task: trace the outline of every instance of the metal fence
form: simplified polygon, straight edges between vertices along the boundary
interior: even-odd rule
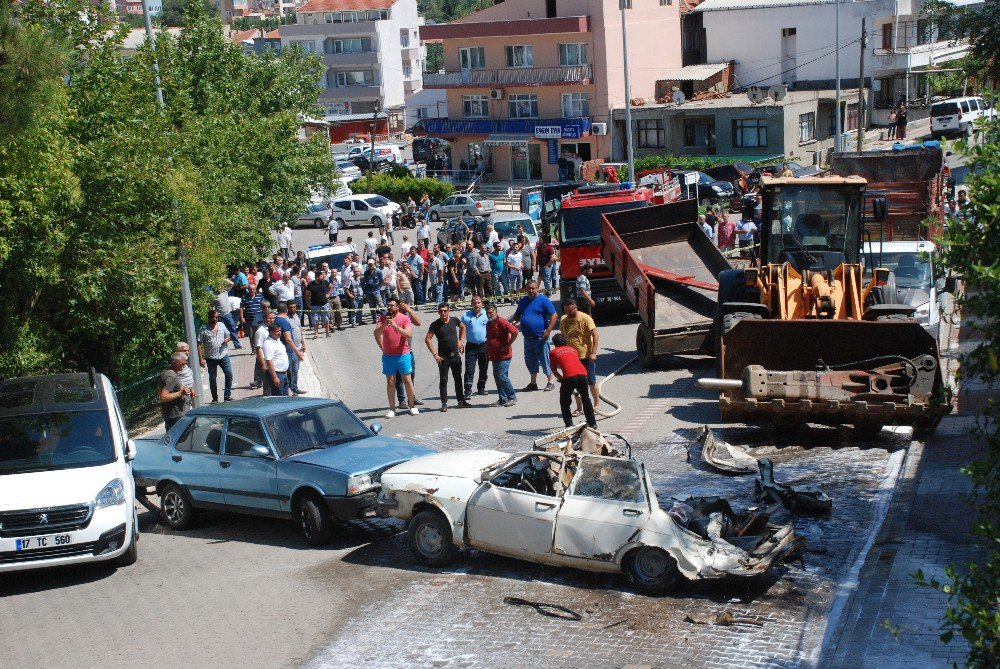
[[[115,388],[119,403],[124,413],[129,427],[135,422],[158,406],[158,398],[157,393],[160,373],[167,367],[168,362],[162,362],[158,366],[150,368],[141,375],[121,382]]]

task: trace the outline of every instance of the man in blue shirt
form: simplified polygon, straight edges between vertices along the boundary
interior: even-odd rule
[[[539,367],[548,379],[544,391],[550,391],[555,388],[549,360],[549,337],[558,320],[558,315],[550,299],[539,292],[537,281],[530,281],[527,285],[527,295],[519,300],[516,311],[509,322],[519,324],[524,341],[524,355],[525,363],[530,375],[530,382],[523,391],[539,390],[536,380]]]
[[[478,390],[478,395],[486,395],[486,375],[488,363],[487,359],[486,330],[488,319],[483,307],[484,302],[481,296],[477,295],[472,297],[472,308],[462,316],[461,321],[465,326],[466,332],[464,387],[466,402],[471,398],[473,384],[477,367],[479,371]],[[465,406],[460,402],[460,406]]]
[[[506,294],[506,283],[503,279],[506,261],[506,255],[501,247],[501,243],[498,241],[493,243],[493,249],[488,255],[492,277],[492,292],[493,296],[497,296]]]

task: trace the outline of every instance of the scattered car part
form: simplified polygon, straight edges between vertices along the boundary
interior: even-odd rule
[[[773,475],[773,464],[770,459],[764,458],[759,461],[759,476],[755,481],[754,499],[761,502],[780,504],[794,514],[807,514],[814,515],[829,514],[832,509],[832,499],[824,492],[814,486],[794,488],[790,486],[776,482]]]
[[[700,620],[688,615],[685,616],[684,621],[693,624],[706,625],[710,624],[720,626],[731,626],[739,624],[755,625],[761,627],[764,625],[763,621],[751,617],[734,615],[732,609],[727,608],[716,617],[714,621]]]
[[[578,621],[582,620],[582,615],[566,607],[555,604],[540,602],[535,602],[515,597],[508,596],[502,599],[505,604],[517,606],[525,606],[533,608],[540,614],[544,616],[567,620]]]
[[[756,472],[758,468],[758,460],[749,454],[745,447],[735,446],[724,441],[716,439],[710,428],[706,424],[695,443],[699,443],[701,447],[701,456],[703,461],[714,469],[729,474],[751,474]]]

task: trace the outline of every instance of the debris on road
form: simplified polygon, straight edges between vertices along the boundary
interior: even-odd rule
[[[732,609],[727,608],[716,617],[714,621],[700,620],[689,615],[685,615],[684,622],[700,625],[732,626],[737,625],[752,625],[760,627],[764,625],[763,621],[751,617],[741,616],[734,616]]]
[[[724,441],[716,439],[710,428],[706,424],[695,443],[701,444],[701,457],[703,461],[715,470],[728,474],[738,475],[755,473],[758,469],[758,460],[750,454],[745,447],[735,446]]]
[[[578,621],[582,620],[582,616],[578,613],[566,607],[555,604],[540,602],[535,602],[515,597],[508,596],[502,599],[505,604],[517,606],[525,606],[533,608],[541,615],[565,620]]]
[[[832,509],[832,499],[824,492],[817,487],[811,486],[794,488],[788,485],[775,482],[773,474],[773,465],[770,459],[764,458],[759,461],[759,475],[755,482],[754,500],[765,503],[780,504],[794,514],[829,514]]]

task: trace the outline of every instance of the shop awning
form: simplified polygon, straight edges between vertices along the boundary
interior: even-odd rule
[[[533,139],[533,135],[525,133],[497,133],[495,134],[490,134],[485,141],[485,145],[490,146],[515,146],[526,145],[529,140]]]

